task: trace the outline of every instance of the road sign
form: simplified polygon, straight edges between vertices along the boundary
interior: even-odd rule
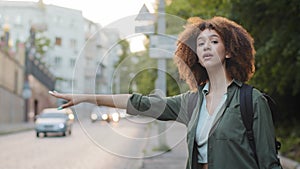
[[[151,34],[155,32],[155,29],[154,24],[149,24],[147,25],[135,26],[135,33],[138,33]]]
[[[156,59],[163,58],[168,59],[173,58],[176,48],[177,36],[171,35],[161,35],[157,34],[159,35],[151,35],[150,37],[150,41],[149,56],[152,58],[158,58]]]
[[[139,12],[140,13],[136,16],[135,21],[137,21],[135,27],[135,33],[141,33],[148,34],[153,33],[155,32],[155,28],[154,24],[156,19],[155,14],[151,13],[150,12],[145,3]]]

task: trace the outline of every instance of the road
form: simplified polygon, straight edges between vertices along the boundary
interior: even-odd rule
[[[3,169],[121,169],[135,169],[141,162],[141,158],[143,155],[143,149],[145,145],[145,139],[147,128],[147,124],[140,124],[123,118],[118,124],[110,124],[103,122],[92,123],[88,120],[82,121],[76,121],[73,126],[72,134],[65,137],[55,134],[49,134],[48,137],[43,137],[37,138],[34,130],[8,135],[0,136],[0,168]]]

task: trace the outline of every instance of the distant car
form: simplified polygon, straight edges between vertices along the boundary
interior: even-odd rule
[[[35,124],[36,137],[39,137],[40,133],[44,133],[44,136],[47,137],[47,133],[62,133],[63,136],[66,136],[66,134],[71,134],[73,121],[74,119],[74,115],[71,109],[68,109],[58,110],[55,108],[47,108],[42,111],[41,114],[38,115],[36,119]]]
[[[91,121],[93,122],[100,121],[115,122],[119,122],[120,118],[120,114],[116,108],[112,108],[104,106],[96,106],[93,110],[90,116]]]

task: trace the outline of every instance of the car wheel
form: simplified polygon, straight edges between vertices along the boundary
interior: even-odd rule
[[[66,136],[66,132],[67,131],[63,132],[63,136]]]
[[[36,132],[36,137],[39,137],[39,132]]]
[[[47,133],[45,131],[44,136],[45,137],[47,137]]]

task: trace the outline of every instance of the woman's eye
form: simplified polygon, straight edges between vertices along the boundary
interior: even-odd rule
[[[200,46],[203,46],[205,44],[202,42],[197,44]]]
[[[213,40],[212,42],[211,40],[211,43],[216,44],[219,42],[217,40]]]

